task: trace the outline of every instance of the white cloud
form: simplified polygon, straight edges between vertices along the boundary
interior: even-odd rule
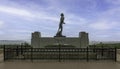
[[[2,28],[4,23],[3,21],[0,21],[0,28]]]
[[[99,21],[95,23],[93,23],[89,25],[91,29],[92,28],[98,30],[107,30],[115,28],[117,25],[118,24],[114,22],[104,21],[100,20],[102,21]]]
[[[106,0],[106,2],[117,5],[120,5],[120,0]]]
[[[34,31],[31,30],[27,30],[23,29],[25,30],[21,29],[11,29],[7,31],[11,32],[20,33],[30,33]]]
[[[59,17],[57,17],[50,13],[47,12],[49,11],[43,10],[31,11],[27,9],[23,9],[15,7],[4,6],[0,6],[0,12],[6,13],[14,15],[18,17],[20,17],[24,19],[31,20],[49,20],[57,22],[59,22]],[[65,21],[69,24],[82,24],[86,22],[86,20],[84,18],[76,16],[72,14],[64,12],[68,15],[70,16],[66,16],[65,14],[65,19],[66,17]]]
[[[120,7],[115,7],[111,9],[107,9],[109,10],[102,12],[104,13],[99,14],[100,18],[104,19],[108,18],[107,19],[111,18],[114,19],[118,19],[114,17],[117,17],[115,16],[120,17],[119,11],[120,13]]]
[[[29,17],[34,17],[34,15],[27,11],[23,9],[11,7],[5,6],[0,6],[0,12],[9,13],[10,14],[22,16]]]
[[[119,21],[120,21],[119,17],[120,19],[120,13],[119,15],[120,10],[120,7],[114,7],[116,8],[107,9],[109,10],[105,11],[98,15],[98,18],[94,19],[95,21],[93,23],[89,24],[89,27],[96,30],[107,30],[114,31],[112,30],[120,27]],[[119,1],[120,1],[120,0],[119,0]]]
[[[15,7],[4,6],[0,6],[0,12],[6,13],[17,16],[18,18],[19,16],[24,19],[30,20],[34,19],[32,20],[37,19],[46,20],[57,21],[59,20],[57,18],[52,16],[52,14],[49,14],[44,10],[39,11],[41,10],[33,11],[32,11],[25,9],[23,9]]]
[[[66,17],[66,20],[65,20],[67,24],[80,25],[86,24],[88,22],[85,18],[77,16],[78,15],[72,15],[74,14],[67,13],[68,16],[64,16]]]

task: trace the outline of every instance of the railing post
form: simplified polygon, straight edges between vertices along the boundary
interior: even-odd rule
[[[87,49],[86,53],[87,55],[86,54],[87,58],[87,63],[89,60],[89,55],[88,46]]]
[[[4,61],[6,61],[6,56],[5,45],[2,47],[4,47],[3,50],[4,55],[3,53],[4,56]]]
[[[103,57],[103,44],[102,47],[102,54],[101,54]]]
[[[33,63],[33,48],[31,46],[31,60]]]
[[[61,54],[60,49],[61,51],[60,47],[60,43],[59,45],[59,62],[61,62],[61,57],[60,52]]]
[[[114,53],[115,55],[114,56],[115,58],[114,59],[116,63],[117,59],[117,48],[115,46],[114,51],[115,49]]]
[[[23,55],[23,48],[21,44],[21,55]]]
[[[19,56],[19,50],[18,45],[16,51],[16,56]]]

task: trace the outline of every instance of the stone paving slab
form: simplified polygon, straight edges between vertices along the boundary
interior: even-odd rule
[[[33,62],[27,61],[29,62],[23,61],[16,61],[10,62],[12,61],[8,62],[0,62],[0,69],[120,69],[120,63],[119,62],[109,61],[91,61],[89,62],[83,61],[79,62],[81,61],[77,62]]]

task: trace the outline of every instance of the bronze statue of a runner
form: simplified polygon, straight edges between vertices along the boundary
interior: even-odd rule
[[[64,19],[64,14],[62,12],[61,15],[59,26],[57,33],[55,37],[66,37],[62,35],[63,28],[63,24],[65,24],[64,20],[65,18]]]

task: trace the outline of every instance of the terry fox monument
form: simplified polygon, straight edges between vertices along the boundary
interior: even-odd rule
[[[88,46],[89,44],[89,40],[88,33],[84,32],[85,31],[79,32],[79,37],[66,37],[62,35],[63,29],[63,24],[65,24],[64,20],[65,20],[64,14],[62,13],[59,15],[61,16],[59,24],[58,30],[55,36],[53,37],[41,37],[41,33],[37,31],[36,30],[33,34],[32,32],[31,44],[33,47],[34,48],[45,48],[47,46],[52,46],[50,45],[57,46],[59,44],[61,44],[61,46],[69,46],[67,47],[72,46],[73,46],[77,48],[83,48],[84,46],[84,48]]]
[[[58,31],[55,37],[66,37],[62,35],[63,28],[63,24],[65,24],[64,20],[65,18],[64,19],[64,14],[62,12],[61,15],[59,26]]]

